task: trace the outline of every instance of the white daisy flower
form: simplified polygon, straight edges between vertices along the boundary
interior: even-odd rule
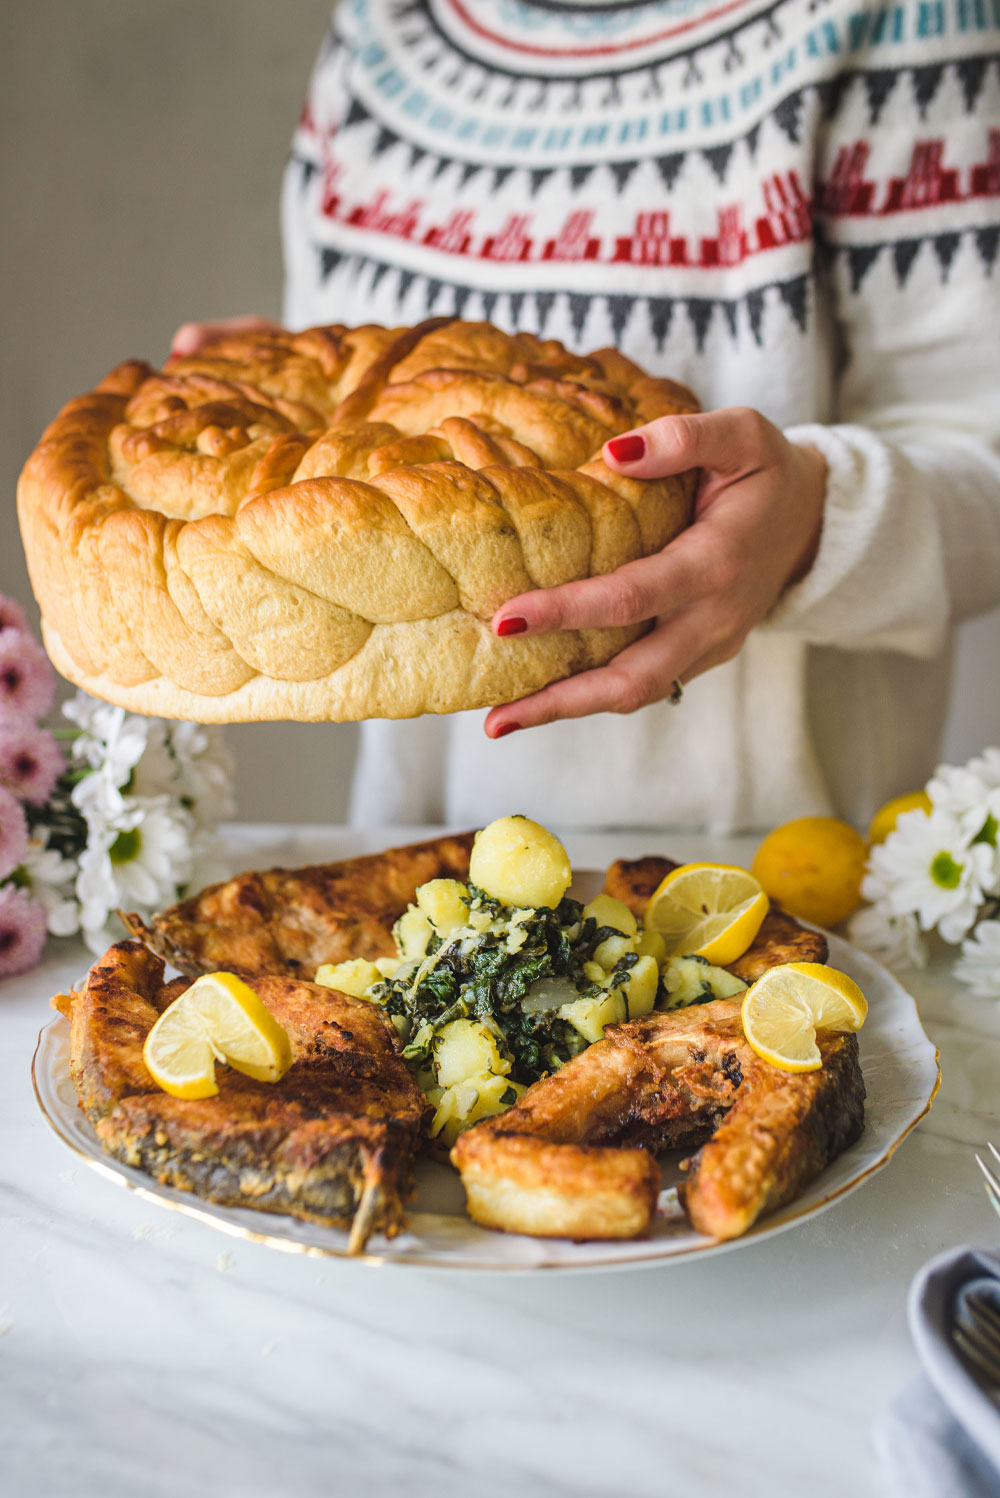
[[[165,795],[180,797],[183,789],[180,783],[176,761],[170,746],[170,728],[161,720],[153,719],[146,722],[146,742],[140,757],[136,762],[125,788],[126,793],[138,799],[152,799]]]
[[[92,832],[87,847],[80,856],[76,892],[81,908],[81,925],[88,943],[95,951],[108,934],[110,913],[120,907],[150,910],[173,902],[180,887],[189,881],[192,874],[192,830],[188,816],[165,796],[156,802],[126,801],[124,813],[98,833]]]
[[[79,929],[79,907],[72,893],[73,882],[77,871],[74,861],[65,858],[55,849],[47,847],[48,833],[46,829],[42,834],[32,837],[14,878],[16,884],[25,889],[34,900],[45,909],[48,933],[58,936],[73,935]]]
[[[1000,854],[998,850],[1000,827],[1000,751],[988,748],[982,756],[961,767],[941,765],[928,783],[927,790],[935,809],[947,813],[959,823],[970,842],[984,843],[994,849],[994,880],[1000,880]]]
[[[912,914],[895,915],[887,902],[881,901],[859,910],[849,923],[850,940],[892,969],[899,970],[923,969],[927,962],[927,950],[920,933],[917,918]]]
[[[1000,789],[1000,748],[994,747],[987,747],[981,756],[973,757],[968,764],[969,770],[991,789]]]
[[[233,814],[233,762],[218,729],[140,717],[97,701],[82,692],[62,710],[80,731],[73,744],[74,762],[86,772],[72,790],[72,802],[87,824],[87,846],[79,856],[75,892],[80,908],[80,923],[88,944],[97,951],[115,939],[110,914],[119,907],[138,908],[145,913],[176,900],[179,889],[193,878],[197,862],[211,854],[212,831],[220,818]]]
[[[969,765],[957,766],[942,764],[936,770],[926,787],[934,809],[946,813],[964,824],[965,819],[970,813],[974,816],[978,814],[989,793],[989,785]]]
[[[960,959],[955,964],[955,975],[979,997],[1000,999],[1000,919],[983,920],[975,930],[962,944]]]
[[[202,825],[213,825],[232,816],[236,810],[233,786],[235,762],[220,730],[194,723],[176,722],[170,725],[170,746],[176,760],[178,784],[178,792],[189,806],[197,822]]]
[[[959,942],[969,930],[993,876],[994,850],[985,843],[971,844],[957,819],[945,812],[916,810],[903,814],[885,842],[871,850],[868,874],[862,884],[862,895],[871,900],[885,899],[894,915],[916,914],[923,931],[937,927],[945,941]]]
[[[117,902],[113,871],[107,853],[107,838],[92,838],[79,855],[77,876],[74,887],[80,910],[80,925],[85,941],[92,951],[99,955],[118,938],[111,930],[109,917]]]
[[[82,730],[74,742],[72,752],[75,760],[91,767],[92,773],[85,775],[73,789],[72,802],[89,820],[109,821],[122,813],[124,793],[147,747],[151,721],[125,713],[123,709],[96,702],[79,692],[76,698],[64,705],[63,712]]]

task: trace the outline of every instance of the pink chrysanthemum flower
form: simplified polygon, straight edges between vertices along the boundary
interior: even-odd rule
[[[0,879],[7,878],[21,862],[28,847],[29,834],[25,813],[21,804],[8,789],[0,786]]]
[[[29,625],[26,613],[19,603],[5,595],[0,594],[0,632],[15,629],[29,634]]]
[[[0,979],[28,971],[38,962],[44,946],[46,935],[46,914],[43,906],[29,897],[25,892],[10,885],[0,887]]]
[[[47,802],[65,766],[63,752],[51,733],[24,721],[0,725],[0,782],[20,799],[41,806]]]
[[[31,635],[18,629],[0,630],[0,713],[38,720],[50,710],[55,696],[55,677],[44,651]]]

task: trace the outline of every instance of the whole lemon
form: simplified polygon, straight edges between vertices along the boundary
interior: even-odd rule
[[[776,828],[763,839],[753,860],[752,871],[769,897],[794,915],[824,927],[836,926],[854,912],[861,900],[860,886],[865,870],[868,848],[864,838],[851,825],[832,817],[816,816],[795,819]]]
[[[871,845],[882,843],[894,829],[900,816],[906,812],[917,809],[930,813],[932,809],[931,799],[925,790],[917,790],[893,798],[880,808],[873,818],[868,831],[868,840]]]

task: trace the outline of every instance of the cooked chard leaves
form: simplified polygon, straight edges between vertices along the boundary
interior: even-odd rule
[[[405,1057],[415,1065],[429,1065],[435,1036],[448,1022],[469,1017],[487,1024],[512,1062],[512,1079],[526,1084],[560,1067],[588,1043],[558,1012],[560,1005],[581,998],[593,998],[605,991],[582,971],[602,942],[620,933],[583,916],[583,905],[567,897],[555,908],[512,912],[473,887],[469,899],[471,927],[444,941],[433,936],[423,962],[375,986],[370,993],[406,1031]],[[615,965],[610,987],[623,987],[638,957],[629,953]],[[531,995],[544,994],[547,984],[554,1003],[533,1003]]]

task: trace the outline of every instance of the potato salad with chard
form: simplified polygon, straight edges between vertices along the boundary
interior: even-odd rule
[[[697,957],[668,957],[664,940],[656,931],[644,931],[625,903],[601,893],[585,905],[567,896],[572,869],[562,844],[540,824],[519,815],[496,820],[475,836],[468,883],[442,877],[423,884],[393,930],[398,956],[371,961],[358,959],[319,968],[316,982],[383,1005],[403,1039],[403,1054],[435,1109],[430,1133],[449,1146],[466,1126],[509,1108],[527,1087],[602,1037],[605,1027],[652,1012],[734,995],[746,987],[739,979]]]

